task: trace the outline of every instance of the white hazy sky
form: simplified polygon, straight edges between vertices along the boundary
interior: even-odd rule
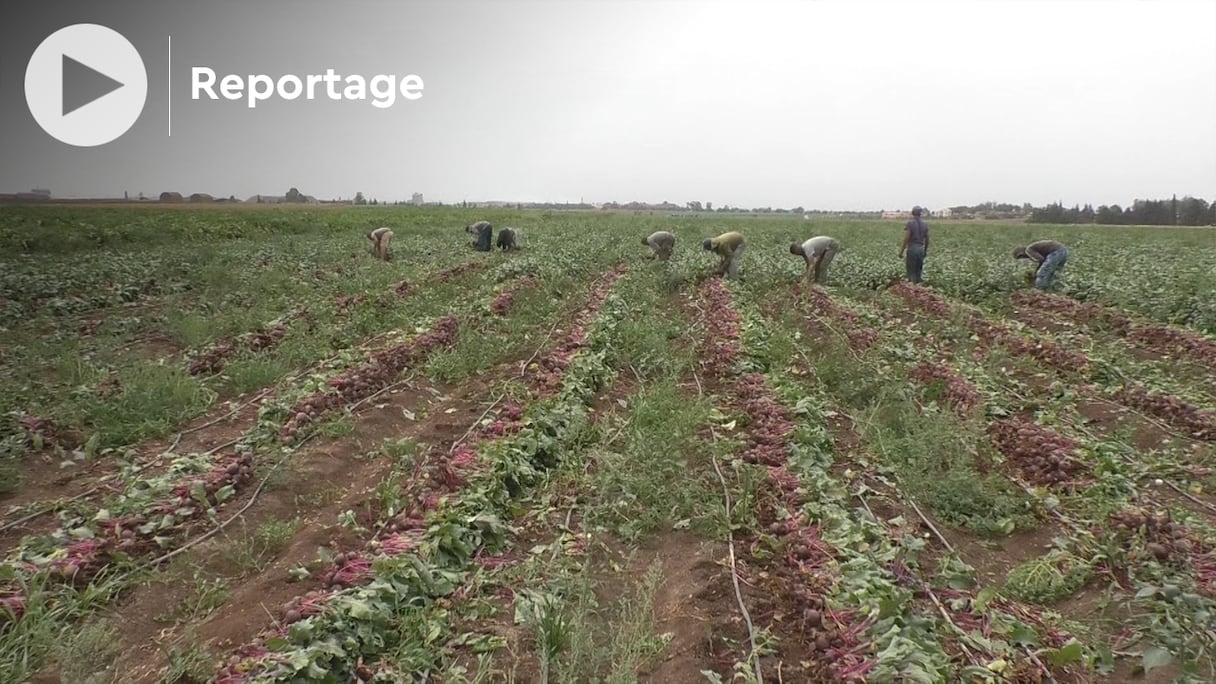
[[[987,201],[1127,204],[1134,198],[1191,194],[1216,201],[1216,0],[1150,1],[828,0],[577,0],[330,3],[278,0],[255,3],[49,3],[0,30],[0,145],[14,153],[0,168],[0,191],[49,186],[59,196],[91,196],[172,190],[222,195],[280,194],[291,186],[320,197],[364,195],[392,201],[422,191],[428,200],[661,201],[855,210],[969,204]],[[140,120],[126,136],[100,149],[74,150],[49,139],[34,123],[18,90],[31,49],[55,28],[80,21],[105,23],[127,35],[143,54],[149,73],[149,102]],[[223,73],[417,73],[425,82],[424,98],[379,111],[367,102],[275,102],[248,111],[240,102],[190,101],[189,68],[203,64]],[[167,137],[165,46],[173,34],[173,136]]]

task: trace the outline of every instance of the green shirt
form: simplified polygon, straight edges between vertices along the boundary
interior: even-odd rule
[[[731,231],[710,240],[711,250],[722,256],[730,256],[740,246],[745,242],[742,233]]]

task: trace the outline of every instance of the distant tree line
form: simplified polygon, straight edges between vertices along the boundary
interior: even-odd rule
[[[1204,199],[1187,196],[1180,199],[1175,196],[1167,200],[1135,200],[1131,206],[1124,208],[1118,205],[1102,205],[1095,209],[1089,203],[1083,206],[1075,205],[1071,208],[1065,208],[1060,202],[1032,210],[1028,222],[1039,223],[1072,224],[1135,225],[1172,225],[1193,226],[1216,225],[1216,202],[1210,204]]]
[[[1002,202],[989,201],[970,206],[964,205],[949,207],[952,218],[961,219],[972,219],[976,218],[993,220],[1010,219],[1021,219],[1030,215],[1034,208],[1029,202],[1019,205]]]

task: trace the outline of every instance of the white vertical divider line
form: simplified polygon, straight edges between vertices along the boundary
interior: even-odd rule
[[[168,58],[167,71],[168,91],[167,95],[168,101],[168,137],[171,137],[172,123],[172,57],[171,34],[168,37]]]

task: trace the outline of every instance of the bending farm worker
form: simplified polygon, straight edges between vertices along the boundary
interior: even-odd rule
[[[650,248],[651,256],[657,256],[660,260],[667,261],[670,257],[674,248],[675,242],[675,237],[672,233],[665,231],[657,231],[642,239],[642,243]]]
[[[705,251],[711,251],[721,256],[721,260],[715,272],[720,275],[728,274],[731,279],[737,278],[742,255],[745,245],[742,233],[732,231],[720,235],[714,238],[705,239],[702,244]]]
[[[833,258],[840,250],[840,245],[837,240],[829,236],[816,236],[805,241],[801,244],[791,243],[789,247],[790,253],[802,256],[806,263],[804,282],[808,285],[813,282],[820,283],[826,283],[828,268]]]
[[[1022,258],[1029,259],[1038,264],[1034,285],[1036,289],[1045,290],[1050,286],[1057,272],[1065,266],[1069,252],[1068,248],[1061,243],[1053,240],[1038,240],[1024,247],[1016,247],[1013,253],[1015,259]]]
[[[515,235],[516,235],[515,230],[509,227],[505,227],[500,230],[496,245],[503,251],[512,250],[516,248]]]
[[[387,227],[381,227],[371,231],[367,235],[368,239],[372,242],[372,252],[380,260],[385,261],[389,261],[389,249],[391,241],[394,235],[393,231]]]
[[[477,251],[488,252],[492,250],[492,223],[483,220],[466,226],[465,228],[466,232],[474,235],[474,246]]]
[[[913,219],[905,223],[904,238],[899,251],[900,258],[905,258],[906,275],[909,282],[920,283],[923,278],[923,268],[929,245],[929,227],[920,219],[923,212],[922,207],[916,206],[912,209]]]

